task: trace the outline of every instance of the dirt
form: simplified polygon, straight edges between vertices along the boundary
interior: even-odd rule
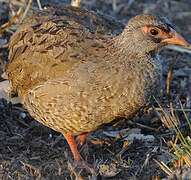
[[[162,161],[172,168],[172,157],[163,151],[169,149],[166,142],[174,138],[175,134],[172,129],[167,128],[161,120],[164,119],[161,111],[157,111],[158,103],[156,102],[152,107],[151,112],[144,109],[127,120],[122,118],[117,120],[123,121],[118,126],[114,126],[113,123],[103,127],[94,132],[89,135],[89,140],[97,140],[101,145],[95,145],[88,142],[79,149],[84,159],[98,169],[99,174],[96,179],[153,179],[158,176],[161,179],[167,176],[156,163],[154,160]],[[34,179],[76,179],[75,173],[77,172],[79,177],[81,176],[85,179],[94,179],[91,175],[80,169],[74,169],[75,166],[71,152],[67,143],[61,134],[54,131],[40,124],[36,121],[23,109],[21,104],[12,104],[4,99],[0,99],[0,179],[7,180],[19,179],[23,180]],[[117,8],[112,8],[112,0],[82,0],[82,7],[96,11],[99,11],[109,16],[112,16],[124,23],[137,14],[144,13],[152,13],[167,17],[175,25],[178,32],[183,35],[188,42],[191,42],[191,1],[181,0],[136,0],[132,1],[120,0],[117,1]],[[190,96],[191,84],[190,80],[191,68],[191,54],[165,49],[160,52],[164,59],[163,78],[163,92],[158,101],[168,113],[170,105],[175,109],[180,109],[180,100],[185,110],[191,109]],[[13,33],[18,25],[13,25],[1,34],[0,43],[0,56],[1,64],[0,69],[1,75],[4,71],[8,59],[8,50],[6,44],[9,40],[10,35]],[[189,135],[188,127],[186,125],[186,121],[182,112],[177,110],[174,113],[179,122],[179,126],[185,136]],[[60,6],[70,1],[54,1],[49,0],[41,2],[43,8],[48,2]],[[3,24],[8,20],[5,12],[2,16],[4,6],[0,6],[0,23]],[[170,70],[172,73],[170,84],[169,93],[166,93],[167,85],[167,77]],[[30,10],[29,15],[38,7],[36,1],[34,1]],[[129,136],[136,135],[136,139],[128,139]],[[188,117],[190,118],[190,112],[186,111]]]

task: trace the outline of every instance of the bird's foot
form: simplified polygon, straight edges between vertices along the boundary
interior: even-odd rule
[[[76,141],[74,140],[73,136],[66,134],[64,134],[64,136],[66,139],[68,143],[73,154],[76,166],[77,167],[85,169],[87,169],[85,170],[93,175],[96,175],[96,172],[93,167],[90,166],[92,165],[88,165],[82,158],[79,153],[77,149]],[[82,135],[85,140],[87,136],[87,135],[85,136]]]
[[[68,169],[75,175],[76,179],[82,180],[84,179],[82,175],[81,174],[81,169],[83,169],[84,168],[87,172],[91,174],[91,179],[94,180],[94,179],[96,180],[97,178],[98,173],[96,173],[96,170],[92,167],[82,160],[83,161],[74,161],[74,163],[70,163],[72,162],[68,161]],[[78,169],[79,167],[80,171]]]
[[[88,164],[87,162],[82,159],[80,160],[75,160],[74,163],[75,166],[81,168],[82,170],[82,168],[86,170],[88,172],[93,175],[97,175],[97,173],[95,169],[94,169],[92,165]]]

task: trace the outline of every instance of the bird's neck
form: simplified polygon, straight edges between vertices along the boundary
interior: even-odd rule
[[[122,34],[112,40],[108,50],[108,61],[116,67],[122,71],[127,72],[131,72],[135,73],[135,76],[151,76],[151,77],[156,75],[153,74],[160,74],[161,70],[161,62],[159,58],[157,56],[157,51],[154,51],[146,52],[141,49],[135,48],[137,47],[135,44],[130,34],[128,38],[127,39],[127,35],[125,38],[123,32]]]
[[[148,63],[156,63],[151,61],[156,60],[157,53],[156,51],[152,51],[148,52],[143,50],[140,45],[137,45],[133,38],[132,34],[128,33],[123,33],[113,39],[109,47],[109,51],[110,55],[108,55],[113,57],[109,59],[111,59],[114,61],[120,61],[123,65],[123,62],[127,62],[125,61],[132,62],[133,64]],[[151,62],[148,62],[149,61]]]

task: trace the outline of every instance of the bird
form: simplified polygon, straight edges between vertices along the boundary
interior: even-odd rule
[[[11,84],[10,95],[17,94],[21,99],[23,105],[34,119],[46,126],[58,132],[62,133],[69,145],[75,161],[80,167],[84,168],[91,173],[95,174],[94,169],[89,166],[80,155],[77,148],[77,143],[83,143],[89,133],[98,129],[101,125],[109,123],[117,117],[123,117],[127,118],[151,101],[153,97],[157,95],[160,88],[161,71],[162,61],[158,56],[158,51],[165,46],[169,44],[174,44],[187,47],[188,44],[181,35],[176,32],[175,29],[167,19],[158,16],[147,14],[141,14],[131,18],[125,26],[115,21],[110,20],[101,15],[80,8],[68,7],[58,8],[37,14],[26,19],[12,36],[9,43],[9,61],[7,66],[6,73]]]

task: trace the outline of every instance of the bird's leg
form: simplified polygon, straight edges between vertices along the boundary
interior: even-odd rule
[[[86,141],[90,142],[92,144],[96,145],[100,145],[104,144],[108,145],[111,144],[107,141],[94,140],[88,139],[88,133],[82,135],[80,135],[76,137],[76,141],[77,147],[80,146],[82,146],[85,142]]]
[[[82,146],[85,142],[88,136],[88,133],[85,134],[81,135],[80,135],[76,137],[76,142],[77,146]]]
[[[82,159],[77,149],[77,146],[73,136],[66,134],[64,134],[64,136],[67,141],[69,145],[71,150],[74,157],[75,162],[76,161],[78,161],[82,160]]]
[[[76,162],[78,166],[78,167],[82,167],[84,168],[92,174],[96,175],[96,173],[94,169],[90,167],[89,166],[82,158],[79,153],[77,149],[77,146],[73,136],[67,134],[63,134],[69,145],[71,150],[74,157],[74,159]]]
[[[77,136],[75,140],[78,148],[83,146],[83,154],[88,154],[88,149],[87,140],[90,141],[86,138],[88,138],[88,133],[84,134]],[[85,142],[86,140],[86,144]]]

